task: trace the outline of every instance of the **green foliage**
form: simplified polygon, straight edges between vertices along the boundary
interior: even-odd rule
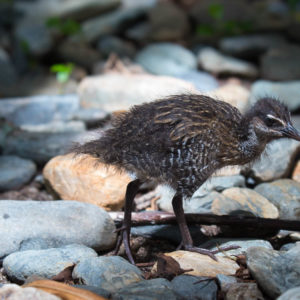
[[[66,64],[55,64],[50,67],[50,71],[53,73],[56,73],[56,77],[58,82],[60,83],[64,83],[68,81],[72,72],[74,68],[74,64],[72,63],[68,63]]]
[[[298,4],[300,4],[300,0],[288,0],[287,2],[289,7],[291,11],[295,11]]]
[[[223,5],[222,5],[218,3],[215,3],[210,5],[208,10],[209,14],[213,19],[217,20],[221,20],[223,17],[224,9]]]
[[[47,27],[51,28],[55,28],[59,30],[63,35],[67,35],[68,36],[76,34],[80,32],[81,30],[81,26],[77,21],[70,19],[63,20],[57,17],[52,17],[54,18],[49,18],[46,22]]]
[[[214,21],[212,24],[199,24],[196,29],[196,33],[201,36],[206,37],[210,37],[224,35],[233,35],[245,33],[251,31],[253,27],[252,23],[247,21],[241,22],[233,20],[229,20],[225,21],[224,18],[224,6],[219,3],[212,3],[208,8],[208,13]],[[300,1],[300,0],[292,0],[295,1]]]

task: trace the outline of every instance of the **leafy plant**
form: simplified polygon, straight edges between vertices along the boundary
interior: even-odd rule
[[[69,79],[71,75],[74,68],[74,64],[72,63],[69,63],[65,64],[55,64],[50,67],[50,71],[53,73],[56,73],[56,78],[59,83],[66,83]]]
[[[52,17],[54,18],[49,18],[46,22],[47,27],[52,28],[56,28],[64,35],[73,35],[79,33],[81,30],[81,25],[76,21],[72,19],[61,20],[63,19],[56,17]]]

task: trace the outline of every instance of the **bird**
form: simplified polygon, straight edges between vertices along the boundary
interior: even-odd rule
[[[281,138],[290,138],[300,141],[300,134],[292,124],[291,115],[287,107],[277,99],[270,97],[259,98],[243,115],[237,108],[226,102],[218,100],[208,96],[193,94],[182,94],[170,96],[150,102],[134,106],[126,112],[119,114],[112,123],[111,128],[107,129],[100,137],[76,147],[75,154],[88,154],[105,164],[114,166],[118,169],[128,172],[134,178],[127,186],[125,198],[124,218],[116,249],[118,249],[123,241],[127,257],[131,263],[135,264],[130,247],[131,214],[134,198],[142,184],[149,181],[169,186],[174,192],[172,203],[173,208],[182,238],[181,246],[185,250],[208,255],[215,260],[214,252],[207,249],[195,247],[185,219],[182,201],[190,199],[195,191],[216,171],[226,166],[236,165],[241,166],[252,162],[258,159],[265,149],[268,143]]]

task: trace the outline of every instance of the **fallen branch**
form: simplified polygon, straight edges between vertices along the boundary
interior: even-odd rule
[[[240,215],[225,215],[221,216],[210,214],[185,214],[188,224],[215,225],[226,225],[235,226],[252,227],[258,230],[259,228],[268,229],[266,228],[275,229],[279,229],[295,231],[300,231],[300,221],[294,220],[288,220],[276,219],[264,218]],[[132,213],[132,226],[156,225],[163,224],[176,224],[176,219],[174,214],[165,212],[155,211],[145,211],[147,212]],[[115,222],[117,226],[121,226],[123,219],[124,212],[109,212],[110,215]]]

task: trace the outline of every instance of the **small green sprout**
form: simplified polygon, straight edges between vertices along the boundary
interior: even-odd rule
[[[50,71],[53,73],[56,73],[56,78],[59,83],[66,83],[69,79],[72,72],[74,68],[74,64],[72,63],[69,63],[65,64],[55,64],[50,67]]]

